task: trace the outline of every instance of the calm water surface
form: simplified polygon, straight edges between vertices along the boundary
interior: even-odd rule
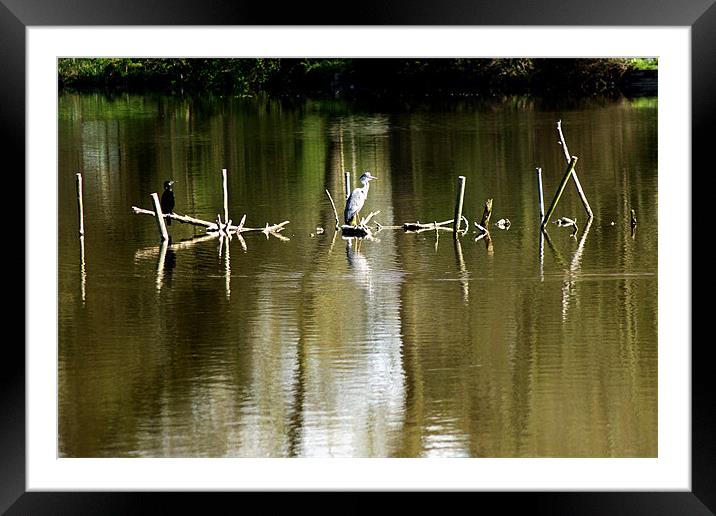
[[[62,94],[59,101],[59,455],[67,457],[290,457],[299,456],[372,457],[655,457],[657,452],[657,99],[558,103],[522,98],[493,101],[460,101],[369,106],[336,101],[283,102],[254,99],[125,95]],[[506,232],[493,227],[490,246],[471,232],[455,243],[450,233],[381,231],[373,241],[350,242],[333,233],[333,213],[325,189],[342,205],[343,170],[376,175],[364,211],[381,210],[374,219],[384,225],[452,219],[457,175],[467,177],[464,212],[471,222],[480,219],[486,198],[494,198],[492,221],[507,217],[513,224]],[[151,209],[150,192],[161,192],[163,180],[175,178],[176,211],[212,221],[222,211],[221,168],[228,168],[229,212],[235,222],[245,213],[249,228],[290,220],[282,240],[253,232],[227,242],[214,238],[190,243],[201,229],[175,222],[170,227],[172,245],[162,252],[154,219],[132,213],[132,205]],[[552,198],[566,166],[554,125],[561,118],[571,153],[580,157],[577,171],[596,217],[589,228],[580,200],[570,183],[554,216],[577,217],[579,232],[550,225],[548,240],[540,240],[535,166],[543,169],[546,203]],[[85,239],[77,238],[76,172],[84,178]],[[639,221],[633,233],[628,220],[632,207]]]

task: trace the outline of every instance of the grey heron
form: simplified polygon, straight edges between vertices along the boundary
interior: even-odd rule
[[[378,179],[369,172],[365,172],[359,179],[359,180],[363,186],[358,188],[354,189],[346,201],[344,216],[345,224],[358,225],[359,219],[357,216],[364,204],[367,198],[369,187],[369,183],[371,180]],[[355,218],[355,224],[353,222]]]

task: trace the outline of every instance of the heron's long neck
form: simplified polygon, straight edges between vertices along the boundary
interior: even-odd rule
[[[369,189],[369,184],[371,184],[367,181],[362,184],[364,185],[362,189],[363,190],[365,194],[367,194]]]

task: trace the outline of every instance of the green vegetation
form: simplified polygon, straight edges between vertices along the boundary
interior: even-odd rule
[[[658,70],[658,58],[630,58],[626,60],[627,64],[635,69],[640,70]]]
[[[252,96],[262,92],[277,96],[306,95],[322,97],[331,96],[446,96],[484,94],[568,94],[575,96],[618,93],[624,78],[633,70],[657,70],[658,60],[653,58],[595,59],[556,58],[552,59],[465,59],[319,59],[235,58],[211,59],[64,58],[57,63],[60,89],[108,89],[130,91],[212,91],[240,96]]]

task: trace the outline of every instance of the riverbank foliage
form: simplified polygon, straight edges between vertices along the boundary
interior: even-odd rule
[[[573,96],[618,93],[624,79],[633,71],[658,68],[657,59],[596,59],[548,58],[476,59],[461,58],[445,59],[348,59],[202,58],[164,59],[140,58],[65,58],[58,61],[58,80],[60,89],[83,90],[106,89],[136,91],[211,91],[248,97],[263,92],[277,96],[303,95],[341,97],[413,95],[532,94],[544,95],[568,93]]]

